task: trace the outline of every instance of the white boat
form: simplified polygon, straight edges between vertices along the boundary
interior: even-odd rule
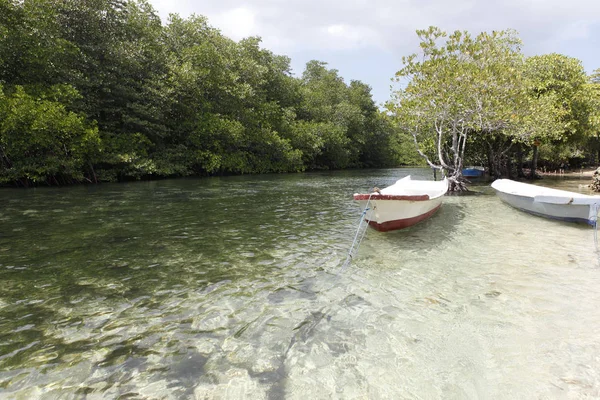
[[[595,226],[600,206],[600,196],[592,196],[579,193],[555,189],[529,184],[514,181],[507,179],[499,179],[493,182],[491,186],[495,189],[498,195],[503,201],[516,208],[533,214],[549,218],[573,222],[583,222]]]
[[[428,181],[412,180],[410,175],[399,180],[394,184],[383,189],[369,194],[354,194],[354,200],[358,201],[362,208],[368,208],[365,217],[370,226],[379,231],[388,231],[406,228],[426,219],[435,213],[441,206],[443,197],[449,188],[446,178],[442,181]]]

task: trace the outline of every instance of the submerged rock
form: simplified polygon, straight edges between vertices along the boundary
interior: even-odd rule
[[[213,373],[217,383],[198,385],[194,390],[194,395],[196,399],[254,399],[258,400],[267,398],[267,386],[262,384],[251,378],[247,370],[239,368],[232,368],[224,373]]]

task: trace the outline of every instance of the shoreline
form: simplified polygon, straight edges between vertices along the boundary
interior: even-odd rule
[[[587,177],[592,178],[596,168],[581,168],[583,169],[571,170],[566,170],[568,171],[563,170],[545,171],[538,169],[537,173],[542,176],[563,176],[567,177],[569,176],[576,177],[574,176],[583,177]]]

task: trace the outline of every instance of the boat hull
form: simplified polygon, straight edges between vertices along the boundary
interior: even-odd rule
[[[482,169],[472,168],[466,168],[462,170],[462,175],[465,177],[470,178],[474,178],[483,177],[485,173],[486,172]]]
[[[382,232],[407,228],[416,224],[430,217],[440,208],[442,201],[442,197],[438,197],[430,200],[394,200],[370,199],[369,208],[365,217],[371,227]],[[367,200],[358,200],[362,208],[367,207]]]
[[[520,210],[527,212],[534,215],[562,221],[584,223],[591,225],[596,223],[589,218],[590,209],[588,205],[558,204],[553,204],[536,202],[533,197],[523,196],[497,191],[497,194],[500,199],[509,205]]]

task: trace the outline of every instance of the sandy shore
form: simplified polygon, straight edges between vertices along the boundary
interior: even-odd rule
[[[592,177],[594,172],[596,171],[596,168],[582,168],[584,169],[569,170],[563,171],[565,170],[548,171],[544,172],[543,170],[538,169],[537,171],[539,175],[546,176],[579,176]]]

